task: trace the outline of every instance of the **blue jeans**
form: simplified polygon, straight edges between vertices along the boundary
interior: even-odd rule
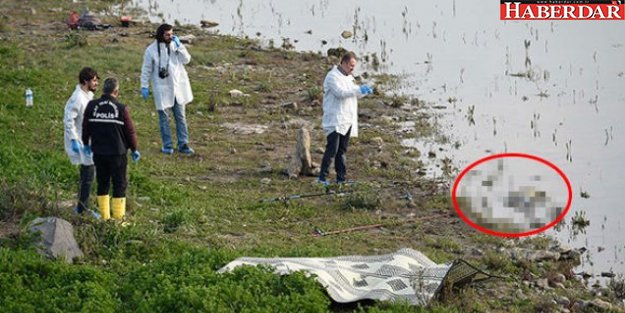
[[[337,181],[346,181],[346,171],[347,173],[345,154],[347,151],[351,131],[351,127],[345,135],[340,134],[335,131],[327,136],[327,144],[322,161],[319,179],[325,181],[329,173],[329,168],[332,161],[334,159],[335,168],[337,176]]]
[[[176,127],[176,134],[178,142],[178,149],[184,145],[188,144],[188,129],[186,119],[185,110],[185,106],[178,104],[176,100],[173,107],[171,110],[174,116]],[[169,123],[169,115],[167,110],[158,110],[159,120],[159,125],[163,146],[165,148],[172,148],[173,150],[173,145]]]

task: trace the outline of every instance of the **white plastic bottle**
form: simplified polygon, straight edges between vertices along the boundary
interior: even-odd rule
[[[27,107],[29,107],[33,106],[33,93],[31,89],[29,88],[27,88],[25,92],[26,104]]]

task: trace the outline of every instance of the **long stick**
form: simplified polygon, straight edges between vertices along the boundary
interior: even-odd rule
[[[393,223],[383,224],[382,223],[378,224],[365,225],[359,226],[343,229],[327,232],[325,232],[319,228],[314,229],[313,237],[320,237],[337,234],[358,231],[383,227],[388,226],[397,226],[405,224],[411,222],[422,221],[430,219],[441,216],[437,215],[425,216],[425,217],[409,219]]]

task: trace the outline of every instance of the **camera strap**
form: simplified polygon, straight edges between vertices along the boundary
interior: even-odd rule
[[[159,71],[164,67],[161,67],[161,56],[160,41],[157,41],[157,47],[159,62]],[[170,52],[169,45],[165,43],[165,44],[167,48],[167,64],[165,68],[167,71],[168,73],[169,71],[169,62]]]

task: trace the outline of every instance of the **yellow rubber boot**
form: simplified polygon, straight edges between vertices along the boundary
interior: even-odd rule
[[[126,205],[126,198],[113,198],[112,201],[112,210],[113,218],[118,220],[122,220],[125,215]]]
[[[109,199],[110,199],[109,195],[100,195],[102,196],[97,196],[97,200],[98,206],[101,216],[102,220],[106,220],[110,219],[110,206]]]

